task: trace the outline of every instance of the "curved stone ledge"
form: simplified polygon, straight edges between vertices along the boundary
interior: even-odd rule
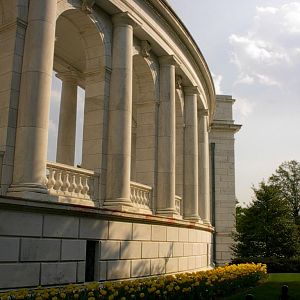
[[[140,222],[154,224],[159,224],[169,226],[173,226],[189,228],[206,231],[212,233],[215,229],[211,226],[193,222],[186,220],[170,218],[162,216],[158,216],[149,214],[137,214],[134,212],[122,212],[106,209],[71,203],[72,204],[64,203],[58,203],[42,201],[37,201],[30,199],[27,200],[23,198],[9,197],[0,197],[0,205],[1,209],[19,209],[24,211],[43,212],[51,212],[61,214],[72,214],[72,216],[88,215],[92,217],[96,217],[105,219],[124,220],[122,221]]]

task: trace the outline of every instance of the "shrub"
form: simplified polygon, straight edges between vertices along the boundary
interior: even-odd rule
[[[55,288],[45,288],[39,287],[33,290],[26,289],[8,292],[0,294],[0,300],[96,300],[101,299],[106,300],[121,299],[119,300],[132,299],[166,299],[170,300],[185,299],[203,299],[207,300],[212,299],[216,296],[222,296],[231,294],[236,290],[247,287],[253,286],[266,276],[266,266],[261,264],[243,264],[239,265],[233,265],[222,267],[207,271],[202,271],[194,273],[187,273],[155,277],[117,282],[94,283],[78,285],[69,285],[65,287]]]
[[[232,261],[232,264],[249,263],[261,263],[267,265],[268,272],[273,273],[300,273],[300,257],[288,258],[269,257],[271,258],[237,258]]]

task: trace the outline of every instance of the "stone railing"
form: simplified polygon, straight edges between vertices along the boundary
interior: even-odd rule
[[[175,207],[176,211],[180,216],[181,214],[181,204],[182,198],[180,196],[176,195],[175,198]]]
[[[152,194],[152,187],[142,184],[131,181],[130,186],[130,198],[134,206],[137,208],[148,210],[151,210]]]
[[[98,191],[99,175],[93,171],[88,170],[58,163],[48,162],[47,165],[47,187],[49,191],[50,195],[63,196],[69,198],[74,198],[86,200],[98,200]]]

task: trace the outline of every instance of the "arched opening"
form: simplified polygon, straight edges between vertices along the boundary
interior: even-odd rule
[[[155,169],[156,137],[156,104],[155,81],[152,74],[147,60],[140,55],[135,55],[133,58],[133,92],[132,125],[132,146],[131,151],[132,155],[131,160],[131,180],[140,183],[153,187],[155,178],[154,173]]]
[[[56,161],[64,164],[73,165],[80,165],[88,169],[100,171],[101,166],[101,162],[103,131],[105,87],[103,83],[105,75],[105,50],[102,33],[91,18],[78,9],[68,9],[60,14],[57,19],[56,30],[56,36],[54,58],[54,71],[57,78],[54,78],[52,84],[52,97],[50,113],[48,157],[52,160],[56,157]]]
[[[176,196],[179,196],[182,200],[183,196],[184,176],[184,97],[182,89],[177,89],[176,92],[176,100],[175,98],[176,104],[176,151],[175,149],[176,155],[176,163],[175,167],[176,173],[176,185],[175,192]]]

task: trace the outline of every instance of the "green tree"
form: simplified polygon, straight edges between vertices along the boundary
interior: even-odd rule
[[[269,178],[269,182],[279,188],[281,195],[285,200],[287,200],[290,205],[293,215],[295,224],[300,224],[299,220],[300,202],[300,164],[294,160],[290,160],[292,161],[285,162],[281,164],[273,175]]]
[[[286,200],[281,198],[279,189],[273,185],[268,185],[264,182],[261,182],[258,189],[253,188],[255,194],[255,198],[247,208],[238,208],[237,213],[236,233],[234,235],[235,244],[233,248],[236,257],[241,258],[253,258],[276,257],[286,258],[294,256],[297,252],[298,246],[297,228],[293,221],[292,215]]]

